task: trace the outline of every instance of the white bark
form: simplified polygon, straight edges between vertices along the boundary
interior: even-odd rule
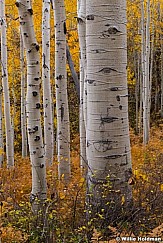
[[[79,37],[80,53],[80,125],[80,161],[81,169],[87,170],[87,166],[86,149],[86,128],[85,130],[87,115],[86,116],[87,111],[87,94],[86,96],[87,90],[87,83],[85,82],[86,74],[86,1],[84,0],[78,0],[78,33]]]
[[[64,0],[54,0],[54,8],[55,30],[55,64],[56,98],[56,102],[57,124],[57,135],[58,157],[58,161],[59,163],[58,168],[59,178],[63,177],[65,181],[68,181],[70,176],[70,138],[69,115],[68,105],[67,88],[67,83],[66,60],[66,20],[65,11]]]
[[[24,57],[24,47],[23,42],[22,35],[20,32],[20,57],[21,75],[21,126],[22,144],[22,156],[23,158],[27,156],[27,135],[26,118],[26,99],[25,95],[26,85],[25,68]]]
[[[5,119],[6,139],[6,150],[7,162],[7,166],[10,167],[14,165],[14,149],[12,131],[11,119],[10,108],[10,99],[9,94],[8,77],[7,58],[7,45],[6,32],[7,24],[6,26],[5,7],[5,2],[4,0],[0,0],[0,11],[1,39],[1,53],[2,73],[2,84],[3,88],[4,104],[4,115]]]
[[[150,74],[149,70],[149,66],[150,48],[150,0],[147,1],[147,5],[146,9],[147,13],[146,26],[146,30],[145,32],[144,21],[144,0],[142,0],[141,4],[142,8],[141,6],[142,12],[141,10],[142,20],[142,61],[142,65],[143,85],[143,142],[145,146],[148,143],[149,139],[149,129],[150,131],[149,124],[150,115],[149,112],[150,112],[149,109],[150,102],[149,101],[149,74]]]
[[[54,146],[53,127],[52,106],[51,90],[50,77],[50,4],[50,0],[43,0],[42,17],[42,72],[43,92],[43,97],[44,117],[44,136],[45,152],[45,156],[47,164],[52,165],[53,160]]]
[[[86,3],[86,39],[87,61],[87,138],[86,136],[88,167],[88,184],[90,189],[94,185],[94,189],[96,193],[96,200],[102,200],[99,187],[98,186],[104,182],[106,182],[108,177],[112,185],[114,192],[110,197],[112,197],[118,201],[117,204],[121,207],[121,196],[125,196],[125,203],[131,202],[132,195],[130,186],[128,184],[128,180],[131,174],[131,161],[128,118],[128,101],[127,78],[127,72],[126,68],[127,64],[127,48],[126,13],[126,0],[113,0],[108,2],[108,0],[87,0]],[[120,194],[115,192],[120,190]]]
[[[4,149],[3,140],[3,125],[2,121],[3,117],[2,108],[2,86],[0,86],[0,168],[2,167],[3,163],[3,147]]]
[[[84,118],[85,128],[87,125],[87,84],[86,80],[87,68],[86,49],[86,0],[79,0],[78,6],[79,4],[78,11],[78,30],[79,38],[80,52],[80,56],[81,64],[83,68],[84,74],[84,80],[83,84],[81,82],[81,85],[83,85],[83,91],[81,95],[82,95],[83,101],[83,105],[82,103],[83,108],[83,112]]]
[[[40,116],[40,68],[39,47],[36,40],[35,35],[32,16],[33,12],[32,7],[31,9],[30,1],[26,0],[20,0],[16,2],[16,6],[18,7],[21,30],[24,46],[26,50],[27,62],[27,92],[26,103],[27,125],[28,135],[29,149],[32,168],[32,190],[30,200],[34,211],[38,210],[40,205],[38,205],[39,201],[42,203],[46,198],[46,168],[44,150],[42,135]]]

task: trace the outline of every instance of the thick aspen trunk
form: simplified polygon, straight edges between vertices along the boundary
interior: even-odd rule
[[[6,32],[7,24],[6,26],[5,7],[5,0],[0,0],[0,15],[1,35],[1,53],[2,73],[2,84],[3,88],[4,104],[4,115],[5,119],[6,139],[6,150],[7,162],[7,166],[10,167],[14,165],[14,149],[12,131],[11,119],[10,108],[10,99],[9,94],[8,77],[7,58],[7,45]]]
[[[55,77],[56,85],[55,83],[56,89],[56,101],[57,123],[57,135],[58,157],[58,161],[59,163],[58,168],[59,178],[63,177],[66,183],[69,179],[70,175],[70,137],[69,114],[68,104],[67,89],[67,83],[66,60],[66,20],[65,11],[64,0],[54,0],[54,8],[55,30]]]
[[[22,144],[22,156],[23,158],[27,156],[27,135],[26,118],[26,99],[25,95],[26,85],[25,68],[24,59],[24,47],[23,42],[22,35],[20,32],[20,56],[21,74],[21,126]]]
[[[43,5],[42,14],[43,12],[42,21],[42,72],[43,92],[43,97],[44,117],[44,136],[45,152],[45,156],[47,164],[52,165],[53,160],[54,146],[53,126],[52,107],[51,89],[50,78],[50,4],[50,0],[45,0],[43,1]]]
[[[126,19],[126,0],[113,0],[108,3],[108,0],[86,0],[86,39],[87,61],[87,134],[86,140],[88,165],[88,190],[89,198],[88,203],[93,205],[89,209],[97,212],[97,219],[102,214],[107,227],[108,223],[113,220],[117,220],[122,211],[122,207],[128,206],[132,201],[132,194],[131,187],[128,183],[131,173],[131,160],[128,117],[128,101],[127,78],[127,42]],[[95,219],[95,214],[92,215]]]
[[[39,47],[36,40],[35,35],[32,16],[33,12],[32,8],[30,4],[30,1],[26,0],[20,0],[16,2],[16,6],[18,7],[21,30],[24,46],[26,50],[27,62],[27,93],[26,102],[27,124],[29,148],[32,170],[32,190],[30,200],[34,212],[38,212],[38,210],[42,204],[46,199],[46,192],[47,188],[46,183],[46,169],[44,149],[42,135],[40,115],[40,68]]]

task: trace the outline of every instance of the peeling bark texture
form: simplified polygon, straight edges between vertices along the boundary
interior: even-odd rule
[[[44,135],[45,155],[46,163],[51,166],[53,161],[54,145],[53,127],[52,106],[51,86],[50,81],[50,4],[50,0],[44,0],[43,2],[43,6],[42,29],[42,72],[43,92],[43,98],[44,118]]]
[[[113,0],[108,2],[108,0],[86,0],[86,41],[87,63],[87,80],[94,80],[94,82],[87,82],[87,132],[86,136],[88,167],[88,196],[88,205],[93,204],[92,209],[99,213],[102,207],[104,210],[104,215],[105,219],[116,220],[122,211],[122,207],[127,207],[132,201],[132,192],[128,182],[131,175],[131,159],[129,133],[128,110],[127,69],[126,71],[127,61],[127,44],[126,21],[126,0]]]
[[[86,96],[87,91],[86,72],[86,1],[84,0],[78,0],[78,11],[77,9],[78,15],[78,33],[79,37],[80,53],[80,125],[80,162],[81,170],[87,172],[87,167],[86,148],[86,130],[85,125],[86,127],[86,123],[87,103],[87,94]]]
[[[20,32],[20,55],[21,73],[21,126],[22,144],[22,156],[23,158],[27,156],[27,135],[26,118],[26,107],[25,109],[26,103],[26,99],[25,95],[26,87],[26,82],[24,66],[24,47],[23,42],[22,35]]]
[[[4,115],[5,119],[6,139],[6,150],[7,162],[7,166],[10,167],[14,166],[14,151],[13,136],[13,132],[11,123],[10,104],[9,90],[8,79],[7,59],[7,43],[6,32],[7,24],[6,26],[5,7],[5,0],[0,0],[0,18],[1,38],[1,55],[2,75],[2,84],[3,88],[4,104]]]
[[[33,23],[33,19],[31,13],[31,9],[30,1],[26,0],[20,0],[15,3],[18,8],[19,14],[19,18],[23,40],[24,46],[26,50],[27,62],[27,88],[26,105],[27,123],[28,139],[30,156],[32,168],[32,190],[30,198],[31,205],[34,212],[37,213],[43,203],[47,198],[46,194],[47,189],[46,184],[46,172],[45,155],[42,136],[40,111],[37,107],[37,104],[40,104],[40,68],[39,47],[36,40],[35,35]]]
[[[70,136],[69,113],[68,105],[67,88],[67,83],[66,60],[66,41],[65,26],[66,20],[65,11],[64,0],[54,0],[54,9],[55,31],[55,70],[56,92],[56,102],[57,124],[57,131],[58,161],[59,163],[58,168],[59,178],[63,178],[65,182],[68,182],[70,177]]]

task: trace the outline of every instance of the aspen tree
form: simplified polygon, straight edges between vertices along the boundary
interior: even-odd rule
[[[0,169],[2,167],[3,163],[3,127],[2,120],[3,116],[2,109],[2,91],[3,93],[2,88],[2,84],[0,87]]]
[[[160,64],[161,68],[161,109],[160,114],[161,112],[161,116],[163,119],[163,28],[161,28],[161,23],[163,20],[163,15],[162,11],[163,11],[161,8],[161,3],[158,3],[159,15],[160,26],[161,32],[160,36],[161,46],[161,66]]]
[[[86,127],[85,129],[86,124],[87,100],[87,85],[85,81],[86,77],[86,1],[84,0],[78,0],[78,33],[79,37],[80,53],[80,164],[82,169],[87,170],[87,166],[86,149]]]
[[[59,178],[63,177],[66,183],[69,179],[70,175],[70,137],[69,114],[68,104],[67,89],[67,83],[66,60],[66,20],[64,0],[54,0],[54,10],[55,32],[55,72],[56,102],[57,124],[57,143],[58,161],[59,163],[58,168]]]
[[[146,9],[147,13],[146,27],[145,38],[145,54],[144,59],[145,57],[144,64],[144,72],[145,78],[144,76],[143,93],[143,142],[145,146],[149,141],[149,132],[150,126],[149,121],[150,117],[149,110],[149,103],[150,105],[149,98],[149,89],[150,91],[149,82],[149,77],[150,71],[149,67],[150,47],[150,0],[147,0],[147,5]]]
[[[2,80],[3,93],[4,101],[4,114],[5,120],[6,140],[6,150],[7,162],[7,166],[10,167],[14,165],[14,153],[13,136],[13,132],[11,123],[10,104],[9,90],[8,79],[7,57],[7,45],[6,32],[7,24],[6,26],[5,7],[5,0],[0,0],[0,15],[1,35],[1,52]]]
[[[32,190],[30,198],[30,203],[31,201],[33,211],[37,212],[40,207],[47,197],[46,194],[47,187],[46,186],[46,169],[44,149],[42,135],[40,116],[40,65],[39,50],[39,46],[36,40],[33,23],[33,19],[32,17],[33,11],[29,0],[18,0],[16,3],[19,13],[19,17],[24,46],[26,50],[27,64],[27,88],[26,105],[27,123],[28,139],[30,156],[32,168]]]
[[[145,17],[144,15],[145,9],[144,4],[144,0],[142,0],[141,3],[141,55],[142,69],[143,89],[143,136],[143,142],[145,146],[149,141],[150,121],[150,74],[150,62],[149,64],[150,58],[150,0],[147,1],[146,11],[147,15],[146,22],[146,26],[144,21]]]
[[[24,57],[24,48],[22,35],[20,32],[20,56],[21,74],[21,126],[22,144],[22,156],[23,158],[27,156],[27,136],[26,119],[26,108],[25,110],[26,103],[26,99],[25,95],[26,85],[25,68]]]
[[[88,194],[92,204],[92,209],[98,212],[102,209],[105,211],[104,216],[108,215],[108,217],[116,219],[122,206],[122,199],[125,206],[132,202],[132,194],[131,187],[128,183],[128,180],[131,175],[131,160],[128,117],[128,101],[127,78],[127,42],[126,19],[126,0],[115,0],[111,1],[105,0],[86,0],[86,42],[87,64],[87,132],[86,137],[88,168]],[[109,181],[112,188],[105,190],[104,183],[106,186]],[[118,213],[109,214],[114,210]],[[109,193],[105,199],[105,192]]]
[[[43,92],[43,97],[44,117],[44,135],[45,153],[45,157],[48,164],[51,165],[53,161],[54,144],[53,137],[53,127],[52,106],[52,98],[51,94],[50,75],[50,4],[51,4],[50,0],[43,0],[42,15],[42,72]]]

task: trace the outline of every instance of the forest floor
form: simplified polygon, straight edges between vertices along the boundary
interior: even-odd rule
[[[133,242],[137,243],[144,242],[144,240],[140,240],[141,238],[136,237],[134,234],[128,235],[122,232],[121,234],[118,233],[115,227],[112,229],[113,233],[113,239],[107,241],[103,241],[99,239],[100,237],[98,233],[99,232],[94,232],[94,234],[91,242],[94,243],[119,243],[121,242],[126,243],[130,242],[133,243]],[[161,241],[159,240],[160,243],[163,242],[163,225],[162,223],[161,225],[155,228],[149,233],[145,235],[139,237],[145,238],[146,237],[151,239],[154,238],[160,238],[162,239]],[[158,243],[158,240],[153,240],[148,241],[147,239],[146,243],[156,242],[157,241]],[[126,236],[128,239],[129,240],[123,240]]]
[[[102,233],[94,229],[94,233],[92,239],[92,243],[100,243],[138,242],[133,238],[144,237],[162,237],[163,241],[163,127],[151,128],[150,141],[146,148],[142,144],[142,137],[134,134],[132,130],[130,131],[131,139],[133,174],[133,179],[134,183],[133,187],[134,213],[133,219],[128,222],[122,220],[118,226],[109,225],[109,229],[112,233],[110,237],[106,240],[102,240]],[[29,158],[22,159],[20,154],[15,155],[15,167],[11,170],[7,170],[5,167],[0,169],[0,238],[4,243],[19,242],[41,243],[35,239],[38,237],[39,231],[35,225],[35,219],[32,215],[29,201],[29,197],[31,189],[31,171]],[[67,243],[71,242],[76,243],[81,242],[83,243],[87,241],[79,241],[85,234],[88,229],[87,225],[82,223],[85,216],[85,180],[80,176],[79,161],[79,136],[77,135],[72,142],[72,149],[71,153],[72,163],[72,180],[66,191],[63,185],[58,182],[56,170],[58,161],[54,161],[54,165],[47,169],[48,193],[48,197],[49,209],[48,219],[54,235],[57,239],[61,238],[61,241],[53,241],[56,242],[62,242],[62,237],[72,239],[65,241]],[[123,237],[134,237],[129,238],[125,241]],[[25,240],[30,239],[29,242]],[[74,231],[76,235],[74,237]]]

